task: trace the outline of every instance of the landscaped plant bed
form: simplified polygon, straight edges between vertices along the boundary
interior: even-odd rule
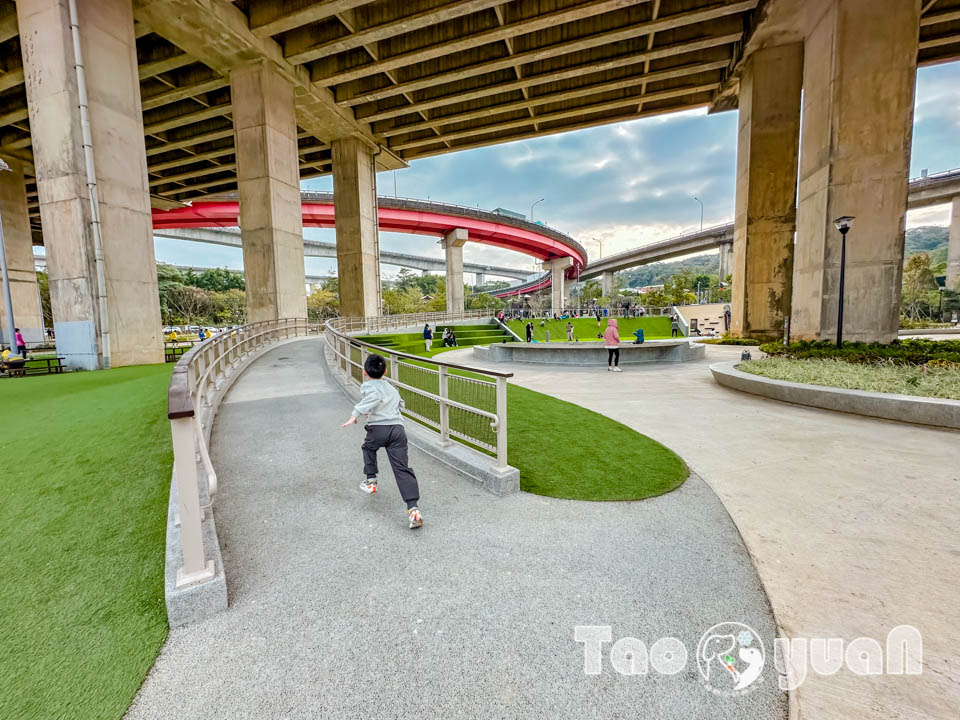
[[[875,363],[882,360],[887,360],[893,363],[907,365],[924,365],[933,360],[939,360],[960,363],[960,340],[937,340],[922,338],[913,338],[894,341],[888,344],[878,343],[843,343],[842,348],[837,348],[835,343],[828,341],[796,341],[785,347],[779,342],[764,343],[759,349],[769,355],[796,359],[819,358],[837,358],[850,363]]]
[[[923,364],[909,364],[891,359],[853,363],[837,357],[829,358],[808,357],[803,359],[784,357],[769,357],[738,364],[737,370],[777,380],[864,391],[960,400],[960,363],[935,359]]]
[[[740,338],[725,335],[719,338],[705,338],[697,341],[705,344],[720,345],[745,346],[756,346],[761,345],[764,341],[760,339],[752,338]]]

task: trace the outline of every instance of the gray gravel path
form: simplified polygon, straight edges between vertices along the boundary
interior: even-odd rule
[[[381,474],[381,492],[371,498],[359,492],[361,430],[338,428],[350,406],[324,367],[321,340],[307,340],[271,350],[240,377],[220,410],[211,449],[221,482],[216,511],[230,595],[230,609],[208,621],[174,630],[127,716],[133,720],[153,718],[400,718],[419,716],[450,718],[785,718],[786,698],[776,688],[771,651],[775,625],[766,598],[736,530],[717,498],[696,475],[667,496],[634,503],[591,503],[550,499],[524,493],[497,499],[413,448],[410,461],[420,478],[425,528],[411,532],[390,471]],[[699,680],[694,651],[703,631],[721,621],[741,621],[758,630],[769,652],[762,682],[746,697],[724,698],[708,692]],[[681,638],[690,654],[680,674],[621,676],[611,667],[606,643],[601,675],[585,676],[583,645],[573,640],[576,625],[610,625],[614,638],[639,637],[649,647],[662,635]]]

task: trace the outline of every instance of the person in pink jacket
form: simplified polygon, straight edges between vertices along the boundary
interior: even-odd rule
[[[620,348],[619,350],[620,339],[618,331],[617,322],[615,318],[608,319],[608,325],[604,333],[604,345],[608,352],[608,371],[621,372],[619,366]]]

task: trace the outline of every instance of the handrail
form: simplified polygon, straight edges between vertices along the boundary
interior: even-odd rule
[[[427,403],[425,407],[413,408],[408,405],[403,412],[440,436],[441,446],[447,446],[455,439],[461,440],[466,447],[473,451],[479,447],[496,453],[496,466],[500,472],[508,468],[507,449],[507,401],[506,382],[514,373],[493,371],[397,351],[348,335],[352,331],[369,332],[371,318],[332,318],[325,323],[325,345],[333,355],[331,367],[345,384],[359,384],[358,376],[369,353],[375,353],[387,358],[389,371],[384,378],[396,387],[414,395]],[[479,384],[495,389],[495,397],[492,410],[463,399],[454,399],[449,396],[450,381]],[[494,435],[472,432],[467,422],[451,425],[451,409],[490,420],[490,429]],[[437,392],[405,382],[399,377],[403,367],[437,376]],[[410,326],[412,318],[418,320],[429,314],[438,322],[449,322],[463,319],[464,313],[418,313],[399,320]],[[480,378],[450,374],[450,370],[466,371]],[[359,350],[359,362],[354,359],[354,350]]]
[[[176,584],[178,588],[206,581],[214,575],[213,560],[208,560],[203,540],[204,510],[211,507],[217,492],[217,477],[209,455],[206,432],[215,409],[213,396],[223,385],[222,381],[230,377],[243,365],[245,360],[275,342],[316,332],[318,328],[302,318],[289,318],[252,323],[219,334],[195,345],[180,357],[174,368],[168,390],[168,414],[173,442],[177,505],[183,563],[177,574]],[[201,507],[198,463],[205,475],[209,504]]]

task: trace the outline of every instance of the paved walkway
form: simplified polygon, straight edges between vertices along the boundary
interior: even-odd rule
[[[924,671],[922,676],[855,676],[845,670],[833,677],[809,675],[797,696],[801,718],[951,718],[960,718],[960,433],[868,418],[776,402],[726,389],[713,383],[708,363],[739,358],[740,348],[707,346],[707,360],[694,363],[629,367],[617,376],[600,369],[494,364],[489,366],[515,372],[515,383],[580,404],[629,425],[671,447],[716,491],[738,526],[769,595],[779,624],[787,637],[873,637],[883,645],[888,631],[899,624],[915,625],[923,633]],[[446,359],[482,366],[467,349],[445,355]]]
[[[785,717],[786,699],[768,679],[746,698],[719,698],[699,683],[694,651],[702,632],[717,622],[736,618],[759,630],[768,648],[775,629],[764,594],[736,530],[714,493],[696,476],[667,496],[636,503],[591,503],[556,500],[525,494],[496,499],[417,450],[410,457],[420,479],[426,526],[417,532],[407,530],[405,511],[388,470],[376,497],[359,492],[361,430],[338,428],[350,406],[323,367],[320,340],[307,340],[271,350],[242,375],[221,407],[211,446],[220,481],[216,512],[230,592],[230,609],[208,621],[174,630],[127,716],[134,720],[150,718],[445,718],[727,718],[768,720]],[[574,641],[575,625],[610,625],[614,639],[633,635],[649,645],[662,636],[678,636],[690,651],[686,669],[677,675],[619,676],[611,668],[607,643],[601,676],[583,674],[583,646]]]

